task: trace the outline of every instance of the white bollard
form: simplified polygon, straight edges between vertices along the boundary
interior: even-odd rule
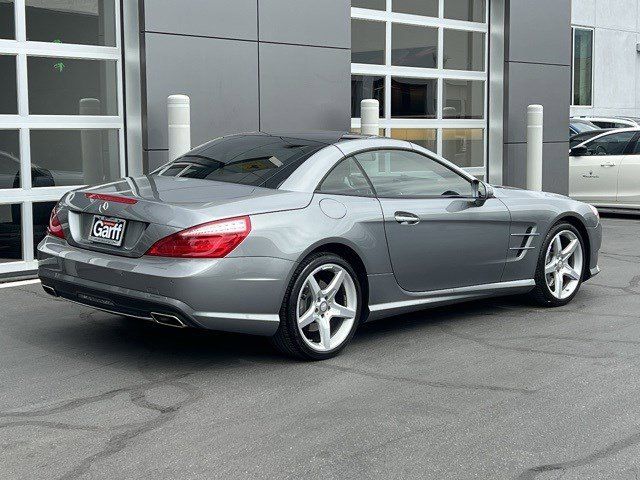
[[[190,98],[185,95],[170,95],[167,99],[168,133],[168,160],[173,160],[188,152],[191,148],[190,119]]]
[[[528,190],[542,191],[543,146],[543,126],[544,110],[542,105],[529,105],[527,109],[527,187]]]
[[[379,136],[379,104],[378,100],[372,99],[366,99],[361,101],[361,134],[366,135]]]

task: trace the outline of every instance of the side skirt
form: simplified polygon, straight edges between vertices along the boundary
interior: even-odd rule
[[[425,308],[446,305],[474,299],[513,294],[526,293],[535,288],[535,280],[531,279],[496,283],[449,289],[421,293],[403,292],[407,298],[405,300],[373,304],[369,305],[369,312],[368,321],[376,320],[394,315],[420,310]]]

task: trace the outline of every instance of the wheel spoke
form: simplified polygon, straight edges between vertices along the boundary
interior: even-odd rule
[[[351,308],[337,304],[335,301],[330,303],[330,313],[332,317],[345,318],[355,318],[355,310]]]
[[[327,287],[321,292],[329,301],[333,300],[338,292],[343,283],[345,276],[344,270],[340,270],[335,273],[334,277]]]
[[[299,317],[298,322],[299,328],[304,328],[309,325],[315,321],[316,321],[315,314],[315,307],[313,303],[312,303],[310,308],[301,316]]]
[[[323,348],[327,350],[331,349],[331,341],[330,324],[329,320],[323,317],[319,317],[318,322],[320,338],[320,342]]]
[[[568,266],[563,269],[563,274],[567,276],[573,280],[580,280],[580,273],[573,268]]]
[[[570,242],[568,246],[563,250],[562,249],[561,257],[565,260],[569,258],[575,251],[579,244],[579,240],[578,239],[574,239],[574,240]]]
[[[312,293],[314,299],[318,299],[320,296],[322,292],[322,290],[319,285],[317,281],[313,275],[310,275],[307,281],[307,282]]]
[[[556,272],[554,275],[554,294],[557,298],[561,298],[561,296],[563,289],[563,276],[560,272]]]
[[[545,274],[549,274],[553,273],[556,269],[557,264],[557,260],[553,259],[550,263],[545,266]]]
[[[559,235],[557,236],[556,236],[553,242],[553,251],[556,256],[560,256],[562,249],[562,244],[560,235]]]

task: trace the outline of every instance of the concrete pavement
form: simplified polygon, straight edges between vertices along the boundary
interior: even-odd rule
[[[602,273],[585,285],[571,306],[553,310],[537,309],[517,298],[489,300],[407,315],[364,326],[341,357],[322,363],[300,363],[277,355],[265,339],[207,332],[173,330],[118,317],[48,297],[37,284],[0,289],[0,478],[30,478],[185,478],[365,478],[632,479],[640,477],[640,219],[617,217],[603,219],[605,237],[601,260]]]

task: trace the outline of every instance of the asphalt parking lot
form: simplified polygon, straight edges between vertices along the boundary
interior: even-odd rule
[[[570,306],[555,310],[536,309],[516,298],[495,299],[407,315],[364,326],[345,353],[324,363],[301,363],[278,356],[263,338],[170,329],[116,317],[49,297],[36,285],[0,289],[0,477],[9,479],[58,478],[207,478],[401,478],[640,479],[640,218],[612,217],[603,220],[605,237],[601,259],[602,273],[586,285]]]

